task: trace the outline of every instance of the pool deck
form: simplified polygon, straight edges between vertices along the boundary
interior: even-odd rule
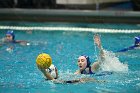
[[[114,11],[108,10],[110,11],[104,10],[97,11],[87,10],[58,10],[40,9],[20,9],[16,8],[14,9],[0,9],[0,21],[25,21],[42,22],[69,22],[92,23],[125,23],[136,24],[140,24],[140,12],[128,11]]]

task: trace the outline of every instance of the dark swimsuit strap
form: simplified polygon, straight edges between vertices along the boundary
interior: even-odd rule
[[[85,70],[81,71],[81,74],[94,74],[96,73],[92,72],[91,67],[92,66],[87,67],[88,69],[89,67],[89,72],[86,72],[86,67],[85,69]]]
[[[96,73],[92,72],[91,67],[90,65],[89,70],[89,74],[94,74]]]

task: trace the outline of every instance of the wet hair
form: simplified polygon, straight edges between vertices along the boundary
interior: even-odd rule
[[[15,39],[15,35],[13,30],[8,30],[6,34],[7,36],[7,34],[12,36],[13,41]]]
[[[89,56],[83,55],[80,56],[84,56],[86,58],[87,62],[87,66],[85,67],[90,67],[90,63],[91,64]]]
[[[136,37],[135,38],[135,44],[136,46],[139,42],[140,44],[140,36]]]

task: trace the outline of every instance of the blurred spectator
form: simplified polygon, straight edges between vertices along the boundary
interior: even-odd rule
[[[32,8],[33,6],[33,0],[18,0],[17,3],[17,8]]]
[[[56,0],[33,0],[34,6],[34,8],[56,8]]]
[[[11,8],[15,7],[14,0],[0,0],[0,8]]]
[[[131,0],[133,5],[133,10],[136,11],[140,11],[140,0]]]
[[[18,6],[16,7],[21,8],[55,8],[56,4],[56,0],[18,0]]]

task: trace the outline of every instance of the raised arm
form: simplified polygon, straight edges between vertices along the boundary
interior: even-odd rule
[[[100,36],[97,34],[95,35],[94,36],[93,40],[94,38],[94,42],[97,46],[99,50],[100,54],[101,61],[102,60],[104,60],[104,53],[103,48],[101,44]]]
[[[31,44],[27,41],[21,40],[16,40],[16,43],[20,43],[18,44],[25,46]]]

